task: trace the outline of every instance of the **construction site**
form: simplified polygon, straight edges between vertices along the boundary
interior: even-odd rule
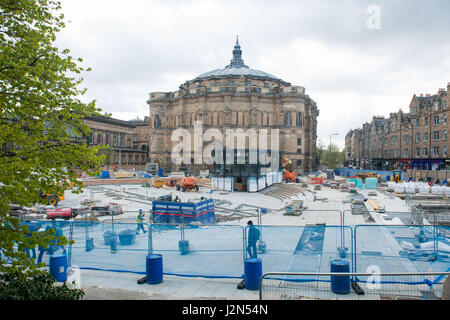
[[[112,175],[81,178],[85,186],[84,192],[78,194],[68,189],[56,204],[29,208],[14,207],[9,214],[21,217],[38,231],[48,226],[59,228],[66,237],[76,242],[67,248],[55,248],[66,253],[67,262],[62,281],[73,281],[86,290],[88,299],[97,297],[102,290],[114,297],[117,290],[146,299],[397,299],[442,299],[444,277],[450,271],[449,187],[444,183],[431,185],[421,182],[406,181],[402,176],[383,177],[378,173],[361,172],[351,176],[343,169],[291,178],[286,172],[281,182],[272,181],[270,185],[256,192],[223,191],[215,188],[211,178],[186,177],[178,173],[164,177],[141,177],[137,175],[119,178]],[[336,261],[345,262],[344,276],[348,275],[351,288],[343,294],[333,289],[333,267]],[[249,219],[261,233],[257,243],[257,258],[251,257],[248,248]],[[148,258],[156,256],[165,261],[160,270],[160,281],[152,282]],[[252,286],[246,264],[257,259],[262,269],[254,275],[261,282]],[[376,268],[382,278],[380,287],[373,289],[368,281]],[[43,253],[39,255],[43,262],[51,265],[52,255]]]

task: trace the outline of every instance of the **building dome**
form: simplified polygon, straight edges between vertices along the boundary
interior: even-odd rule
[[[201,80],[209,78],[213,78],[235,76],[248,76],[258,78],[279,81],[283,81],[277,77],[266,72],[250,68],[244,64],[242,57],[242,52],[238,41],[237,39],[233,52],[233,58],[230,63],[224,68],[217,69],[201,74],[193,80]]]
[[[232,76],[249,76],[262,78],[266,78],[271,80],[275,80],[279,81],[280,79],[266,72],[254,69],[241,67],[227,67],[220,69],[216,69],[202,74],[194,80],[201,79]]]

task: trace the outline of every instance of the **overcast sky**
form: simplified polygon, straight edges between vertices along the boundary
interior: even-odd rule
[[[318,120],[318,138],[327,146],[332,133],[339,133],[331,139],[342,148],[347,131],[360,127],[375,115],[387,116],[400,108],[407,112],[413,94],[428,93],[433,94],[450,82],[450,0],[388,0],[384,1],[340,0],[245,1],[241,0],[214,1],[136,0],[121,1],[111,0],[62,0],[62,10],[68,23],[57,39],[57,46],[71,50],[73,56],[83,58],[83,65],[91,67],[92,71],[84,74],[83,87],[87,87],[86,102],[96,98],[98,106],[116,118],[127,120],[146,117],[150,112],[146,103],[150,91],[176,91],[180,84],[210,70],[224,67],[230,62],[235,39],[238,34],[245,64],[252,68],[265,71],[295,85],[304,86],[308,95],[317,103],[320,113]]]

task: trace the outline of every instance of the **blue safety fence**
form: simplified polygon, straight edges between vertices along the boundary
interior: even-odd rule
[[[31,223],[40,231],[53,228],[70,240],[74,240],[74,244],[63,248],[55,244],[52,248],[52,252],[35,248],[34,257],[48,264],[50,253],[65,251],[68,255],[69,264],[88,269],[117,271],[144,274],[146,269],[146,257],[150,252],[163,255],[164,273],[190,277],[196,276],[200,277],[241,278],[244,270],[244,260],[250,257],[252,250],[248,251],[249,237],[249,227],[226,225],[176,224],[145,224],[116,222],[62,221],[36,221]],[[391,225],[376,225],[338,226],[318,225],[296,226],[264,226],[254,226],[259,232],[259,238],[256,244],[257,257],[261,259],[263,272],[329,272],[331,260],[342,259],[349,261],[351,271],[363,273],[382,272],[439,272],[447,270],[450,265],[450,228],[445,226]]]
[[[109,270],[135,272],[145,272],[145,258],[148,253],[148,225],[143,223],[122,223],[74,222],[74,230],[73,239],[76,243],[72,246],[71,263],[81,268],[105,269]]]
[[[151,235],[152,249],[152,253],[163,254],[164,273],[186,276],[221,277],[226,278],[241,278],[243,271],[243,228],[239,226],[203,225],[187,225],[170,226],[164,225],[150,225],[153,231]],[[170,227],[166,232],[160,231]]]
[[[262,260],[262,264],[263,272],[285,271],[286,272],[313,272],[325,270],[329,270],[330,266],[330,261],[342,257],[351,260],[352,252],[352,229],[349,227],[316,225],[299,227],[289,226],[262,226],[260,229],[262,241],[256,243],[257,251],[257,257]],[[246,227],[246,240],[245,257],[248,258],[253,254],[253,249],[249,248],[249,227]]]
[[[338,168],[337,171],[341,177],[352,177],[359,173],[372,172],[377,173],[375,174],[380,174],[381,178],[382,181],[386,181],[386,179],[391,177],[394,175],[394,171],[375,170],[365,169],[360,169],[342,168]],[[401,180],[405,180],[406,178],[406,172],[401,172]]]
[[[153,221],[157,223],[185,223],[198,222],[204,224],[211,224],[216,223],[214,207],[214,199],[208,199],[196,203],[186,202],[188,203],[168,201],[152,201],[152,213]]]
[[[375,225],[359,225],[354,227],[354,272],[359,272],[378,273],[383,272],[387,273],[404,272],[443,272],[447,270],[450,265],[450,228],[442,226],[397,226]]]
[[[27,248],[25,249],[27,256],[35,261],[35,263],[44,263],[49,264],[49,259],[52,254],[56,254],[65,253],[70,256],[71,245],[62,245],[59,240],[55,239],[49,242],[48,246],[37,246],[33,248]],[[59,237],[63,236],[69,240],[71,239],[72,232],[72,223],[65,221],[22,221],[21,224],[29,226],[29,232],[43,232],[47,231],[52,230],[55,237]]]

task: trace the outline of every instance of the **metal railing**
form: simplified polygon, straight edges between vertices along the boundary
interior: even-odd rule
[[[417,224],[422,224],[425,219],[431,223],[435,225],[439,224],[444,225],[450,225],[450,204],[448,196],[444,195],[440,198],[438,197],[432,200],[431,198],[427,200],[422,199],[418,200],[414,200],[413,196],[407,192],[405,195],[405,201],[407,205],[410,209],[412,217]]]
[[[265,271],[310,272],[329,271],[328,262],[334,259],[345,258],[349,261],[351,272],[372,272],[367,269],[374,264],[378,264],[383,272],[446,271],[450,261],[450,227],[427,224],[391,224],[387,225],[378,223],[348,225],[351,210],[315,210],[305,209],[302,214],[327,212],[326,217],[331,216],[336,225],[308,225],[272,226],[264,225],[264,217],[256,225],[262,234],[258,246],[258,257],[262,259]],[[87,215],[84,220],[72,221],[39,221],[45,226],[54,224],[62,228],[65,237],[76,242],[68,247],[69,264],[108,270],[125,270],[133,272],[141,272],[146,269],[144,253],[164,253],[166,272],[178,274],[237,277],[241,276],[244,261],[247,257],[247,227],[239,225],[203,225],[176,223],[144,223],[146,234],[140,233],[132,236],[131,243],[121,243],[120,234],[123,230],[122,240],[127,237],[128,231],[137,231],[139,225],[134,218],[118,219],[116,215],[105,221],[89,221]],[[110,240],[114,235],[118,236],[118,241],[113,253]],[[411,212],[386,212],[386,214],[410,216]]]
[[[322,273],[300,272],[267,272],[262,275],[259,281],[259,300],[266,300],[383,300],[440,300],[442,297],[443,283],[450,272],[403,273],[344,273],[338,272]]]

